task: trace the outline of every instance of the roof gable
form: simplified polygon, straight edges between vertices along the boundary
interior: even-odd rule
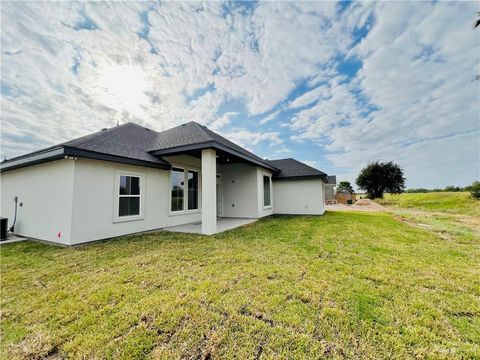
[[[158,155],[165,155],[170,154],[174,151],[181,151],[186,149],[211,147],[220,149],[224,151],[230,152],[256,164],[272,170],[278,170],[267,161],[209,129],[208,128],[193,121],[186,123],[159,133],[157,133],[157,138],[150,146],[150,153]]]

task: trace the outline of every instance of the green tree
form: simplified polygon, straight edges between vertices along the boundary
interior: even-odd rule
[[[370,199],[379,198],[383,198],[384,193],[386,192],[394,194],[398,194],[403,192],[405,188],[405,178],[403,174],[403,170],[396,164],[392,162],[387,162],[385,163],[376,161],[369,164],[364,168],[361,171],[355,182],[359,188],[366,191],[367,195]]]
[[[354,190],[350,182],[348,181],[340,181],[338,185],[337,186],[337,193],[340,190],[344,189],[350,191],[348,192],[354,193]]]
[[[479,181],[475,181],[468,187],[471,194],[474,199],[480,200],[480,183]]]

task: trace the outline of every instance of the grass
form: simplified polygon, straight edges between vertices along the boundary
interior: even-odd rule
[[[480,217],[480,201],[473,199],[469,192],[433,192],[429,193],[406,193],[399,195],[393,195],[387,194],[383,200],[379,200],[380,204],[402,208],[409,208],[428,211],[442,212],[452,214],[460,214]]]
[[[164,359],[187,358],[294,359],[329,358],[480,358],[480,238],[477,232],[458,232],[455,227],[445,230],[449,235],[448,240],[434,228],[418,228],[387,213],[332,212],[320,217],[271,217],[239,229],[212,237],[169,233],[158,233],[117,239],[76,248],[62,248],[31,242],[9,244],[1,246],[1,358],[155,358]]]

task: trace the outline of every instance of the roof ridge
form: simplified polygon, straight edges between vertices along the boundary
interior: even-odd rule
[[[269,161],[275,161],[290,160],[294,160],[299,161],[294,158],[290,157],[289,158],[273,159],[269,159]]]
[[[210,131],[216,134],[215,132],[214,132],[206,127],[206,126],[200,124],[194,121],[191,121],[191,123],[195,124],[203,133],[204,134],[211,140],[215,141],[215,139],[209,134],[209,130]],[[218,136],[222,136],[218,134],[217,134]]]
[[[100,130],[93,133],[88,134],[75,139],[70,140],[63,143],[59,144],[59,146],[75,146],[84,144],[87,141],[94,139],[100,135],[107,133],[105,132],[110,132],[119,128],[124,127],[127,125],[136,125],[142,127],[132,122],[127,122],[127,123],[119,125],[114,126],[109,128],[104,128]]]

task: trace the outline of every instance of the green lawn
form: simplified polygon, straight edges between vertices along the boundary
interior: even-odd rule
[[[132,358],[246,359],[379,358],[480,358],[480,235],[474,229],[458,231],[456,225],[439,233],[436,227],[422,228],[388,213],[333,212],[320,217],[271,217],[239,229],[212,237],[169,233],[159,233],[117,239],[76,248],[62,248],[31,242],[1,245],[1,358]]]
[[[454,214],[461,214],[480,217],[480,201],[472,198],[469,192],[434,192],[430,193],[406,193],[399,195],[394,195],[386,194],[385,199],[377,201],[384,205],[404,208],[413,208],[426,211],[432,211],[449,213]]]

